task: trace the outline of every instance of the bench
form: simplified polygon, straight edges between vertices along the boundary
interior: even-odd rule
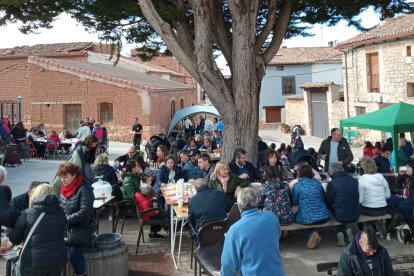
[[[414,271],[410,265],[414,262],[414,256],[410,255],[400,255],[402,256],[397,256],[391,257],[391,260],[395,274],[393,275],[414,275]],[[326,272],[328,276],[329,275],[334,275],[333,272],[338,270],[338,262],[326,262],[324,263],[318,263],[316,267],[317,268],[317,272]],[[409,264],[408,266],[404,267],[405,264]]]
[[[281,228],[282,231],[305,230],[303,229],[320,228],[334,226],[343,225],[344,223],[339,222],[332,218],[330,220],[324,223],[318,224],[303,225],[303,224],[294,223],[287,225],[282,225]],[[380,216],[370,216],[360,215],[359,220],[355,223],[362,222],[366,222],[373,221],[390,219],[391,215],[387,214],[386,215]]]
[[[343,130],[343,136],[346,139],[351,146],[354,141],[360,146],[361,146],[360,137],[360,132],[356,130],[346,129]]]

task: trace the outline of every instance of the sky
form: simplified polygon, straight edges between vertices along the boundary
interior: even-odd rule
[[[19,24],[11,24],[0,27],[0,48],[9,48],[18,46],[39,44],[48,43],[79,42],[99,42],[98,34],[89,33],[79,24],[67,14],[62,14],[53,24],[54,28],[40,30],[39,33],[26,35],[21,33],[18,29]],[[283,41],[283,46],[292,47],[296,47],[327,46],[329,41],[335,41],[340,42],[355,36],[360,33],[355,28],[347,27],[345,22],[341,22],[334,27],[330,27],[319,25],[315,25],[311,31],[315,34],[315,36],[306,38],[301,37],[297,37]],[[360,15],[364,27],[373,27],[379,23],[379,18],[370,8]],[[124,47],[122,54],[129,55],[130,50],[134,48],[134,45],[123,43]],[[224,67],[226,61],[222,58],[218,58],[218,63],[220,68]]]

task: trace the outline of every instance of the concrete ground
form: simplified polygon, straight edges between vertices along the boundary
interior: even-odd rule
[[[135,254],[136,244],[138,233],[138,225],[136,217],[126,220],[123,235],[123,239],[128,246],[130,253],[129,257],[130,275],[154,276],[159,275],[193,275],[194,271],[190,267],[191,240],[187,229],[184,233],[180,265],[179,269],[175,270],[170,253],[170,241],[169,237],[159,240],[149,239],[148,234],[149,230],[146,226],[144,233],[146,243],[141,243],[138,254]],[[306,249],[306,233],[302,231],[289,232],[287,237],[281,239],[280,244],[284,269],[287,275],[324,275],[316,272],[316,264],[320,262],[338,261],[343,248],[336,245],[335,228],[325,228],[319,232],[323,240],[319,249],[313,250]],[[24,192],[31,181],[36,180],[51,181],[56,172],[57,166],[64,160],[52,160],[32,159],[17,167],[7,167],[8,175],[5,184],[11,186],[14,195]],[[391,242],[384,240],[380,241],[388,250],[392,256],[408,254],[412,254],[414,246],[398,244],[394,235]],[[281,142],[289,143],[290,136],[274,130],[262,130],[259,135],[267,142],[276,142],[278,147]],[[116,156],[126,153],[129,144],[124,143],[112,142],[110,146],[109,156],[112,162]],[[303,136],[305,148],[312,147],[318,149],[321,139],[313,137]],[[101,221],[101,233],[110,232],[110,223],[104,212]],[[0,276],[5,274],[5,261],[0,258]],[[361,147],[352,148],[356,159],[360,156]],[[117,231],[120,232],[120,224]],[[161,231],[160,234],[168,234]]]

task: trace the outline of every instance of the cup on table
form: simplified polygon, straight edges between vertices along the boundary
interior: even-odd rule
[[[178,205],[180,208],[183,207],[184,201],[183,199],[178,199]]]

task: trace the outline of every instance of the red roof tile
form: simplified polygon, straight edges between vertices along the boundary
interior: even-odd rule
[[[69,60],[43,58],[39,57],[29,57],[27,62],[37,64],[43,64],[47,65],[49,70],[53,70],[53,67],[63,69],[76,74],[81,74],[95,78],[126,85],[136,88],[147,90],[163,91],[184,90],[191,90],[192,87],[179,83],[156,77],[148,74],[130,70],[116,66],[106,64],[94,63],[88,63]]]
[[[30,56],[55,57],[72,56],[87,55],[87,50],[95,45],[93,42],[78,42],[74,43],[66,43],[44,44],[39,44],[31,46],[22,46],[11,48],[6,48],[0,49],[0,58],[24,58]]]
[[[345,41],[338,43],[336,47],[339,48],[349,48],[362,45],[369,44],[376,42],[381,42],[393,39],[401,38],[409,36],[414,36],[414,13],[409,14],[405,14],[391,19],[387,19],[372,29]]]
[[[341,62],[342,60],[341,52],[338,50],[331,47],[299,47],[295,48],[280,48],[278,52],[275,56],[270,62],[269,65],[278,65],[301,64],[326,63]]]

